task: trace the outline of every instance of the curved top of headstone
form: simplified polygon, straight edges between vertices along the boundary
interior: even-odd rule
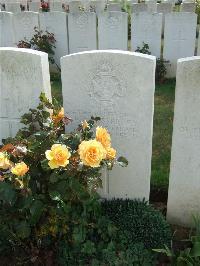
[[[39,51],[26,48],[22,48],[6,47],[0,47],[0,51],[8,51],[20,53],[24,53],[31,54],[35,55],[48,57],[48,54],[44,52]]]
[[[65,58],[67,58],[77,56],[91,55],[96,54],[111,54],[126,55],[133,56],[139,58],[147,59],[155,61],[156,59],[156,57],[155,56],[139,53],[126,51],[114,50],[94,50],[92,51],[88,51],[76,53],[73,53],[65,56],[61,58],[61,61],[65,60]]]
[[[178,59],[178,63],[187,62],[192,61],[196,61],[200,60],[200,56],[194,56],[190,57],[182,58]]]

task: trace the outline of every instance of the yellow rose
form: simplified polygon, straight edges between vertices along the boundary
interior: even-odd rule
[[[52,115],[52,119],[55,124],[57,124],[63,119],[65,115],[64,114],[64,108],[62,107],[58,113],[57,115]]]
[[[79,149],[78,152],[80,156],[80,158],[84,165],[94,167],[99,167],[102,160],[106,158],[106,151],[101,143],[96,140],[90,140],[88,141],[84,141],[79,145]]]
[[[82,123],[82,126],[83,130],[84,130],[89,127],[89,125],[85,119]]]
[[[106,159],[111,160],[115,159],[116,155],[116,150],[114,148],[110,147],[106,149],[107,155],[106,154]]]
[[[11,171],[14,175],[19,176],[23,176],[29,171],[29,167],[23,162],[21,162],[16,164],[15,165],[15,166],[11,168]]]
[[[110,135],[107,130],[107,129],[101,127],[97,127],[96,130],[96,140],[100,142],[103,146],[105,148],[107,148],[111,146],[111,139]]]
[[[69,159],[71,155],[71,154],[67,148],[66,145],[56,144],[54,144],[51,148],[51,150],[47,150],[45,153],[46,157],[49,161],[48,165],[49,165],[51,169],[59,168],[60,167],[64,167],[69,164]]]
[[[0,169],[6,170],[10,168],[11,167],[11,163],[7,157],[5,153],[1,152],[0,153]]]

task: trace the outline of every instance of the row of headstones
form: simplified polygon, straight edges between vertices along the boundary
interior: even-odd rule
[[[156,62],[155,57],[136,53],[117,51],[90,51],[66,56],[61,58],[62,88],[63,102],[66,113],[73,119],[73,123],[66,130],[72,130],[82,121],[96,115],[102,118],[101,124],[107,127],[112,135],[113,146],[117,149],[119,155],[125,155],[129,162],[128,167],[123,169],[116,167],[111,173],[105,172],[103,176],[103,189],[101,193],[103,197],[142,198],[149,200],[151,167],[153,124],[155,77],[155,70]],[[199,213],[200,209],[200,147],[200,91],[199,87],[200,81],[200,57],[193,57],[178,60],[174,124],[169,192],[168,199],[168,218],[170,222],[187,225],[191,224],[193,214]],[[30,108],[35,108],[38,103],[38,97],[41,91],[45,92],[47,97],[51,98],[51,92],[48,59],[47,54],[32,50],[13,48],[0,48],[0,135],[0,140],[9,136],[13,137],[20,127],[19,118]]]
[[[122,11],[122,5],[119,3],[110,3],[106,4],[106,1],[93,1],[89,2],[89,1],[85,3],[80,1],[73,1],[69,2],[60,0],[61,1],[49,1],[49,11],[60,11],[79,12],[80,10],[93,11],[98,14],[104,11],[106,7],[108,11]],[[172,8],[175,2],[169,1],[157,4],[157,1],[153,0],[148,1],[140,3],[133,0],[130,5],[131,5],[131,10],[136,13],[138,12],[142,12],[146,11],[151,12],[159,12],[160,9],[168,9],[168,4],[171,4]],[[32,2],[28,2],[25,0],[20,0],[23,2],[10,3],[8,2],[2,3],[2,11],[13,12],[18,12],[26,10],[37,12],[41,9],[41,2],[38,0]],[[180,11],[185,12],[195,12],[196,7],[195,2],[189,2],[189,0],[185,0],[181,5]],[[5,8],[3,10],[3,3]],[[15,0],[10,0],[13,1]]]
[[[17,43],[25,38],[30,39],[34,33],[34,27],[36,26],[43,30],[47,30],[55,34],[56,43],[55,56],[56,63],[59,64],[61,57],[69,53],[73,53],[90,50],[114,49],[123,50],[128,50],[128,17],[127,13],[121,12],[105,12],[98,16],[98,42],[97,39],[97,23],[96,14],[92,12],[85,12],[69,14],[62,12],[48,12],[40,13],[28,12],[18,13],[0,12],[0,47],[15,47]],[[168,73],[168,77],[174,77],[176,72],[176,62],[178,58],[193,56],[195,52],[196,38],[197,14],[188,12],[178,13],[174,12],[165,14],[164,44],[163,53],[163,58],[170,61],[167,63]],[[161,55],[163,18],[161,13],[150,13],[142,12],[132,16],[132,26],[131,49],[135,51],[138,47],[143,47],[143,42],[148,44],[150,49],[151,54],[159,58]],[[200,53],[200,48],[197,53]]]

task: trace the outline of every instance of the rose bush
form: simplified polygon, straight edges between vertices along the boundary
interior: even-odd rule
[[[72,120],[64,115],[64,109],[56,102],[52,103],[41,93],[39,107],[22,116],[21,122],[26,126],[20,130],[14,138],[4,139],[0,151],[0,255],[12,254],[22,265],[25,257],[27,263],[33,263],[45,265],[106,265],[115,265],[115,260],[120,260],[121,249],[115,227],[102,213],[97,189],[101,186],[101,170],[106,167],[111,170],[114,164],[127,165],[126,159],[122,157],[116,160],[116,151],[111,144],[111,136],[105,128],[100,127],[94,128],[99,119],[93,117],[87,121],[83,121],[74,132],[65,132],[65,128]]]

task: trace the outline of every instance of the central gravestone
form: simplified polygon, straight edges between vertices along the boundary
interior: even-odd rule
[[[23,114],[28,112],[29,108],[34,108],[38,105],[39,101],[39,96],[41,91],[45,92],[51,100],[50,80],[49,76],[48,55],[44,53],[28,49],[8,48],[0,48],[0,144],[2,139],[3,138],[10,137],[14,137],[16,133],[21,126],[20,122],[20,118]]]
[[[149,199],[151,163],[152,143],[153,114],[155,67],[155,57],[130,52],[108,51],[92,51],[65,56],[61,59],[61,63],[63,95],[63,100],[65,111],[74,121],[70,129],[74,128],[82,121],[89,118],[93,115],[102,117],[101,125],[107,127],[112,136],[113,147],[117,149],[119,155],[125,155],[129,161],[128,167],[123,169],[119,167],[115,167],[112,173],[106,173],[103,178],[104,188],[102,195],[106,197],[141,198]]]

